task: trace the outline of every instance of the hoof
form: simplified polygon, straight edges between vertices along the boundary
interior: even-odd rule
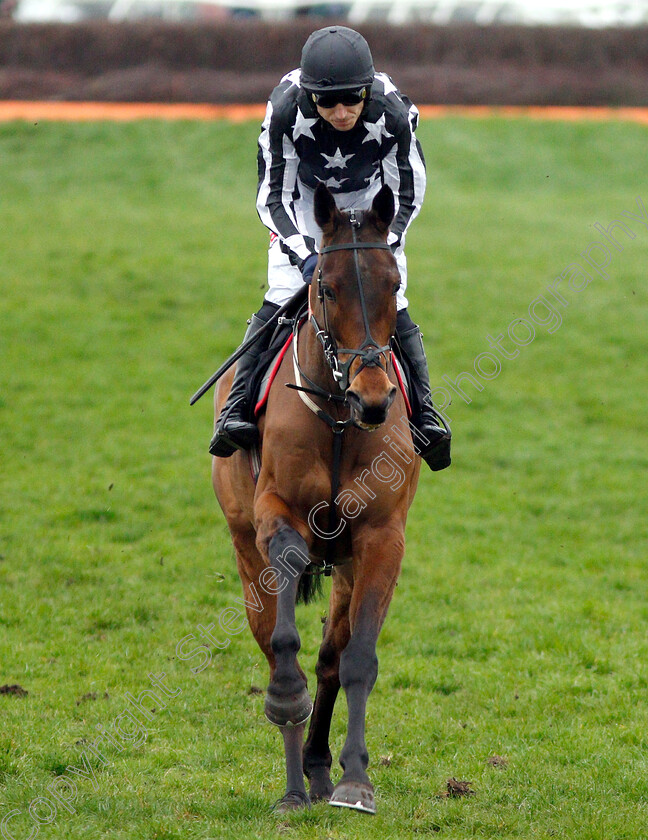
[[[330,780],[322,783],[311,780],[310,783],[310,798],[312,802],[330,801],[334,791],[334,787]]]
[[[372,786],[368,784],[364,783],[348,781],[342,781],[336,786],[330,799],[328,804],[338,807],[343,807],[352,809],[371,814],[375,814],[376,810],[375,801]]]
[[[279,815],[304,808],[310,808],[311,802],[307,794],[298,791],[288,791],[282,798],[277,801],[273,807],[273,812]]]
[[[305,686],[298,694],[285,697],[280,697],[268,692],[265,699],[265,715],[270,722],[280,727],[298,726],[308,720],[313,710],[313,703]]]

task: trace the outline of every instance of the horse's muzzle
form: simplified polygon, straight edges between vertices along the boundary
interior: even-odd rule
[[[350,406],[355,425],[364,431],[373,431],[385,422],[389,411],[397,392],[397,388],[390,383],[387,392],[373,395],[362,394],[352,388],[348,388],[345,395]]]

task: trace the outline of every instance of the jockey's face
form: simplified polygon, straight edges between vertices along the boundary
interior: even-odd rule
[[[345,105],[339,102],[333,108],[325,108],[319,105],[316,106],[318,112],[322,118],[333,126],[336,130],[343,131],[349,131],[356,125],[364,106],[364,101],[354,105]]]

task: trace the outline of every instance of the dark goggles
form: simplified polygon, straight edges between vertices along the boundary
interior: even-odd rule
[[[311,93],[312,99],[315,104],[325,109],[334,108],[337,104],[341,104],[345,106],[353,106],[362,103],[367,97],[367,87],[353,90],[342,90],[319,94],[315,92]]]

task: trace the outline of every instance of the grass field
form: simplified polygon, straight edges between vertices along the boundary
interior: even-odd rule
[[[0,834],[5,838],[109,838],[119,840],[186,840],[190,838],[408,838],[417,836],[637,840],[648,833],[648,597],[646,479],[648,462],[646,397],[648,229],[635,199],[648,203],[645,179],[645,126],[448,119],[423,123],[420,132],[430,175],[426,206],[410,234],[410,310],[423,329],[434,378],[449,398],[454,437],[454,466],[443,473],[424,472],[410,516],[404,572],[379,643],[380,674],[368,707],[368,745],[379,810],[375,818],[319,805],[307,813],[275,818],[269,807],[284,792],[281,738],[261,715],[267,668],[247,629],[200,670],[175,648],[240,596],[228,534],[209,484],[210,398],[189,409],[188,398],[239,342],[248,316],[261,304],[267,237],[254,212],[256,123],[0,124],[0,682],[29,692],[0,694]],[[304,665],[312,676],[326,601],[298,609]],[[150,676],[164,674],[164,707],[137,717],[128,699],[152,687]],[[344,739],[345,701],[341,696],[333,728],[334,764]],[[475,796],[439,797],[451,777],[470,782]],[[623,219],[635,238],[616,228],[620,251],[597,228]],[[608,243],[609,264],[597,272],[581,254],[606,262],[596,243]],[[547,290],[561,273],[563,300]]]

